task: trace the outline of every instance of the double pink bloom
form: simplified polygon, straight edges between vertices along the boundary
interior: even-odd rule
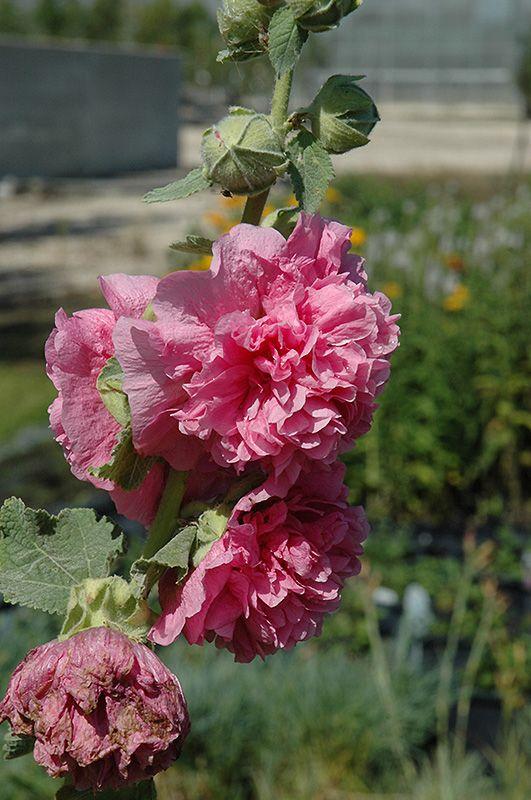
[[[226,531],[183,585],[177,585],[171,571],[161,582],[162,614],[151,638],[167,644],[181,632],[194,644],[209,640],[232,651],[241,662],[288,647],[319,632],[324,614],[337,608],[344,579],[356,573],[367,524],[361,509],[348,509],[339,456],[370,428],[376,400],[389,375],[389,357],[398,345],[397,319],[385,294],[368,292],[362,258],[350,254],[349,228],[304,213],[287,242],[276,230],[240,224],[216,242],[209,272],[176,272],[161,280],[120,275],[102,279],[101,288],[112,310],[96,309],[77,313],[70,319],[61,311],[47,345],[48,371],[60,393],[50,410],[52,427],[76,475],[110,491],[120,512],[148,524],[155,514],[165,482],[166,462],[177,470],[191,471],[189,499],[194,499],[195,484],[206,498],[202,475],[208,475],[209,499],[221,499],[223,487],[252,470],[263,476],[261,485],[237,503]],[[102,402],[95,383],[99,373],[109,357],[116,356],[124,373],[123,388],[129,400],[134,447],[141,456],[160,456],[140,487],[131,492],[94,478],[89,470],[108,461],[120,427]]]

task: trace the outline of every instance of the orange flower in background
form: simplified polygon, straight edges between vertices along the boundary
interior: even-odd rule
[[[221,199],[221,203],[223,207],[233,208],[237,209],[244,207],[246,198],[242,196],[233,196],[227,197],[223,196]]]
[[[366,242],[367,238],[366,232],[363,228],[357,227],[353,227],[350,239],[352,246],[356,248],[362,246]]]
[[[446,311],[453,312],[457,312],[461,310],[466,306],[467,306],[470,300],[470,290],[462,284],[458,284],[455,288],[443,301],[443,307]]]
[[[212,211],[205,213],[203,218],[206,223],[217,229],[220,233],[224,233],[230,230],[233,226],[233,222],[225,213],[218,211]]]
[[[451,270],[455,272],[460,272],[464,271],[465,265],[464,260],[460,254],[456,253],[450,253],[444,255],[444,261],[447,267]]]
[[[396,299],[402,296],[403,290],[400,284],[394,281],[390,281],[383,284],[382,291],[392,300]]]

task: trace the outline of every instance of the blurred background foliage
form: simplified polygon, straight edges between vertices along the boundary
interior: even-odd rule
[[[530,795],[529,733],[531,561],[527,533],[531,516],[525,478],[531,462],[529,267],[531,254],[530,183],[344,176],[329,191],[322,211],[353,226],[352,247],[367,258],[371,289],[386,291],[401,316],[402,342],[372,430],[346,458],[352,502],[366,504],[373,528],[361,577],[347,584],[341,610],[325,623],[322,637],[292,653],[248,666],[234,665],[227,653],[178,645],[163,653],[182,680],[194,721],[192,737],[180,763],[159,782],[160,799],[349,800],[373,792],[392,798],[463,800],[479,797],[524,800]],[[42,344],[52,324],[53,309],[41,309],[23,338],[20,325],[4,327],[5,354],[0,364],[0,495],[18,494],[29,504],[55,510],[67,504],[90,504],[103,513],[114,513],[106,496],[73,479],[47,428],[46,408],[54,393],[43,371]],[[53,622],[27,611],[6,609],[0,616],[0,686],[30,646],[54,636]],[[49,800],[51,783],[27,759],[0,765],[0,775],[8,800]],[[240,218],[240,200],[221,197],[190,232],[218,236]],[[209,268],[209,258],[196,261],[169,251],[167,268]],[[75,297],[65,304],[68,311],[99,302],[93,297]],[[123,520],[135,551],[140,546],[141,530]],[[292,201],[281,186],[268,210]]]

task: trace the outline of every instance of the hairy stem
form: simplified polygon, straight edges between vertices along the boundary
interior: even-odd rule
[[[176,528],[180,513],[180,509],[186,486],[187,472],[177,472],[171,468],[155,519],[150,529],[143,553],[144,558],[150,558],[169,541]]]
[[[284,133],[284,127],[288,114],[288,108],[293,79],[293,69],[286,72],[276,80],[273,95],[271,109],[271,120],[274,129],[283,137]]]
[[[256,225],[260,223],[262,215],[269,193],[269,189],[260,194],[248,197],[246,203],[243,213],[241,222]]]

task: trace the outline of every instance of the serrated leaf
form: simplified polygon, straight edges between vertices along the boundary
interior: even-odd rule
[[[307,31],[302,30],[296,23],[292,10],[287,6],[277,10],[272,16],[269,28],[268,50],[270,61],[278,77],[293,68],[298,59],[308,35]]]
[[[154,781],[151,780],[138,783],[120,790],[104,790],[95,794],[93,789],[89,789],[80,791],[69,785],[64,786],[55,794],[55,800],[96,800],[133,800],[156,800],[157,795]]]
[[[51,516],[44,511],[27,508],[21,500],[11,497],[0,509],[0,590],[7,602],[45,611],[52,614],[64,614],[68,605],[71,589],[87,578],[108,577],[112,562],[123,550],[123,535],[113,538],[115,526],[105,518],[98,520],[92,509],[65,509],[57,516]]]
[[[213,242],[207,238],[199,236],[190,235],[183,241],[178,241],[171,244],[170,249],[182,252],[206,255],[211,255]]]
[[[96,382],[96,386],[102,400],[107,409],[117,421],[120,425],[125,426],[130,422],[131,417],[129,404],[127,396],[123,390],[123,385],[124,375],[121,365],[115,357],[110,357],[104,365],[99,374]]]
[[[201,168],[196,168],[183,178],[166,186],[153,189],[144,196],[144,202],[149,203],[164,202],[186,198],[211,186],[211,182],[205,176]]]
[[[327,189],[335,174],[330,156],[318,140],[307,129],[302,129],[289,144],[290,163],[288,169],[295,195],[302,209],[313,213],[317,210],[325,195]]]
[[[112,481],[126,491],[132,491],[140,486],[157,460],[157,457],[144,457],[137,453],[133,445],[131,428],[128,426],[120,432],[117,443],[111,454],[111,458],[108,463],[99,467],[90,469],[90,473],[99,479]]]
[[[35,741],[34,737],[25,735],[16,735],[10,728],[4,736],[3,751],[3,756],[5,760],[11,760],[32,753]]]

